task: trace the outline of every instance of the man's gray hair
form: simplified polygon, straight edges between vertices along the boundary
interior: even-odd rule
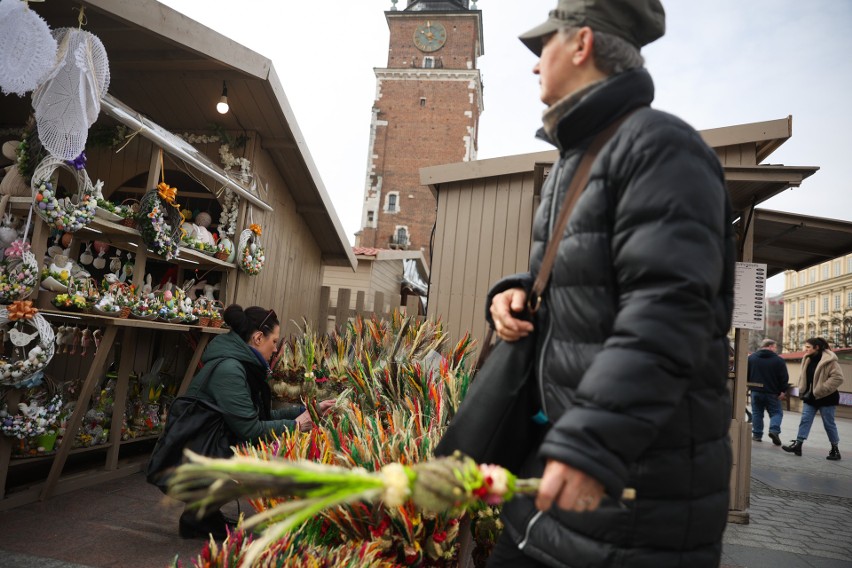
[[[761,341],[760,346],[762,348],[764,348],[776,345],[777,343],[776,341],[770,338],[766,338]]]
[[[634,68],[640,68],[644,66],[644,59],[637,48],[625,40],[612,34],[593,30],[594,38],[594,61],[597,68],[606,75],[612,76]],[[564,39],[571,39],[580,28],[573,26],[567,26],[560,29],[560,33],[564,35]]]

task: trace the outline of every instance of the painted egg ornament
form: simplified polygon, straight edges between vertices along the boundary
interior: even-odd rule
[[[199,212],[195,217],[195,224],[205,228],[209,227],[212,222],[212,218],[210,214],[206,212]]]

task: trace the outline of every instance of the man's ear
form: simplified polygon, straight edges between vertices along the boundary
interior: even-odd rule
[[[590,27],[584,26],[578,30],[573,39],[575,50],[572,60],[575,65],[581,66],[588,62],[593,62],[594,34]]]

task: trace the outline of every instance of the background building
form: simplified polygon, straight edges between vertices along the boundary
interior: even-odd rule
[[[481,76],[476,61],[483,52],[481,12],[470,6],[468,0],[410,0],[403,11],[392,10],[385,13],[390,31],[387,68],[376,68],[376,97],[372,112],[367,172],[361,229],[356,235],[356,246],[365,247],[421,250],[430,258],[430,242],[436,217],[436,200],[429,188],[420,184],[419,169],[426,166],[476,159],[479,116],[483,109]]]
[[[783,294],[785,310],[784,317],[784,346],[786,351],[801,351],[805,340],[810,337],[820,336],[825,338],[833,348],[852,347],[852,255],[844,255],[798,271],[786,271],[785,276],[785,289]]]

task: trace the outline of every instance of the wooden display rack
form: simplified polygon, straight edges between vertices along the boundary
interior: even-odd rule
[[[21,505],[135,473],[143,469],[147,459],[120,460],[120,451],[123,446],[158,436],[146,436],[122,441],[121,434],[135,353],[133,348],[121,349],[116,382],[108,443],[96,446],[72,449],[73,443],[80,430],[91,398],[107,371],[109,355],[117,342],[127,346],[135,346],[140,330],[151,330],[173,333],[199,332],[198,340],[180,385],[178,394],[185,392],[210,338],[215,334],[228,333],[227,329],[119,318],[43,309],[39,312],[50,320],[61,321],[69,319],[88,324],[94,324],[105,329],[104,335],[86,374],[72,414],[67,422],[63,442],[53,455],[11,460],[13,440],[0,435],[0,510],[7,510]],[[143,283],[149,251],[137,230],[96,217],[89,226],[75,233],[71,246],[74,251],[81,240],[98,239],[135,254],[133,282],[138,287]],[[179,265],[178,282],[183,281],[183,270],[187,268],[207,268],[224,271],[220,298],[232,297],[236,284],[235,264],[222,261],[195,250],[181,247],[178,256],[169,262]],[[45,480],[22,490],[7,493],[6,486],[9,469],[35,460],[52,460],[50,471]],[[69,455],[106,450],[106,457],[101,468],[63,476]],[[45,256],[49,234],[48,226],[35,215],[31,250],[40,262]],[[13,209],[27,211],[33,201],[28,197],[15,197],[10,199]],[[14,409],[20,401],[20,391],[12,388],[7,395],[7,405]],[[151,179],[156,181],[159,171],[152,159]],[[37,301],[37,289],[30,298]]]

